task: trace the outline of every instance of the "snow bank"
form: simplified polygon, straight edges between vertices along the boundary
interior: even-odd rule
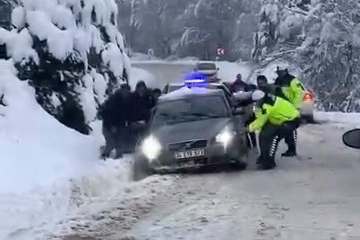
[[[360,126],[360,113],[353,113],[333,112],[316,112],[315,111],[314,116],[317,121],[328,121],[336,123],[346,123],[358,125]]]
[[[132,162],[130,156],[118,161],[100,162],[98,157],[100,144],[104,141],[101,135],[101,127],[99,122],[95,122],[92,126],[94,130],[91,136],[86,136],[67,128],[42,109],[36,102],[34,89],[25,81],[21,81],[15,77],[16,71],[11,61],[0,61],[0,96],[3,96],[0,107],[0,143],[1,147],[0,190],[0,211],[1,215],[0,228],[0,239],[35,239],[35,235],[42,239],[50,239],[43,234],[70,234],[71,224],[75,225],[75,221],[58,224],[62,220],[70,217],[92,219],[92,214],[103,212],[113,203],[118,203],[134,195],[144,194],[148,191],[156,192],[149,182],[145,182],[146,191],[139,182],[135,191],[127,190],[133,187],[130,183]],[[151,181],[157,181],[155,176]],[[55,226],[59,227],[56,232]],[[81,213],[81,217],[76,215]]]

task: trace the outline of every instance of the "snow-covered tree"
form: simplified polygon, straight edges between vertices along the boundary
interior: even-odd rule
[[[176,55],[180,57],[189,56],[196,56],[200,58],[215,58],[216,48],[219,46],[226,48],[227,54],[226,59],[239,59],[239,54],[250,55],[250,50],[244,51],[239,42],[250,45],[253,40],[249,38],[255,30],[256,24],[252,19],[254,13],[258,7],[258,0],[205,0],[186,0],[182,1],[172,0],[117,0],[119,6],[129,8],[130,16],[120,15],[120,22],[130,22],[131,27],[120,26],[125,35],[126,41],[132,48],[135,51],[146,53],[150,48],[154,49],[155,55],[162,57],[166,57],[170,55]]]
[[[298,65],[303,73],[301,77],[315,91],[318,98],[320,107],[327,110],[342,111],[360,111],[360,81],[359,76],[360,70],[358,64],[360,56],[360,48],[359,41],[360,31],[357,26],[360,20],[360,3],[356,0],[327,1],[323,0],[310,1],[306,0],[301,1],[287,0],[264,0],[259,16],[259,30],[255,36],[253,56],[258,61],[269,61],[280,58],[290,61]]]
[[[124,51],[124,45],[122,36],[117,29],[117,19],[118,9],[114,0],[23,0],[20,5],[12,11],[12,22],[15,29],[10,31],[0,28],[0,40],[6,43],[8,53],[13,60],[18,71],[18,78],[28,81],[35,88],[37,100],[45,110],[56,117],[60,122],[85,134],[89,132],[88,124],[95,119],[98,105],[104,101],[106,96],[110,93],[122,82],[127,81],[130,65],[129,61]]]

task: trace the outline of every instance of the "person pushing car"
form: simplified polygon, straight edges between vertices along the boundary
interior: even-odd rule
[[[281,139],[286,137],[299,127],[300,123],[300,112],[292,103],[280,97],[278,97],[270,93],[266,93],[260,90],[255,90],[252,95],[253,101],[256,101],[255,120],[247,126],[248,133],[260,131],[259,137],[260,155],[257,162],[259,170],[268,170],[276,167],[275,156],[278,145]]]
[[[303,90],[301,84],[299,80],[293,76],[289,74],[287,69],[284,65],[283,67],[278,66],[276,72],[278,74],[278,78],[276,79],[274,84],[268,84],[268,81],[266,77],[262,75],[258,76],[257,81],[259,89],[273,94],[286,100],[290,102],[300,111],[302,100],[303,94]],[[288,148],[286,152],[282,153],[282,157],[293,157],[297,155],[297,131],[295,130],[290,134],[285,137],[285,143],[287,144]]]

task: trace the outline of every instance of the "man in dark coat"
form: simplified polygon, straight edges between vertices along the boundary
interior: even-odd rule
[[[157,102],[157,101],[161,95],[161,90],[158,88],[156,88],[152,90],[152,94],[154,98],[155,102]]]
[[[237,74],[236,79],[231,85],[230,88],[231,92],[235,93],[236,92],[242,91],[243,92],[248,92],[256,90],[257,87],[255,85],[246,83],[242,80],[242,76],[241,74]]]
[[[132,108],[132,120],[133,122],[142,121],[148,122],[150,119],[150,114],[151,110],[155,105],[155,100],[152,93],[147,87],[144,81],[139,81],[136,86],[135,90],[132,94],[132,98],[131,102]]]
[[[123,150],[124,146],[127,136],[130,113],[130,106],[131,94],[130,89],[127,84],[123,84],[120,89],[108,98],[100,109],[99,113],[103,121],[102,130],[106,143],[106,144],[102,152],[102,158],[108,158],[112,150],[115,149],[116,153],[115,159],[123,157]]]

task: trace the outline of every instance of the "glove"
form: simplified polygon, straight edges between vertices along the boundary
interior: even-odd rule
[[[249,133],[251,133],[250,126],[251,125],[247,125],[246,127],[246,131]]]

